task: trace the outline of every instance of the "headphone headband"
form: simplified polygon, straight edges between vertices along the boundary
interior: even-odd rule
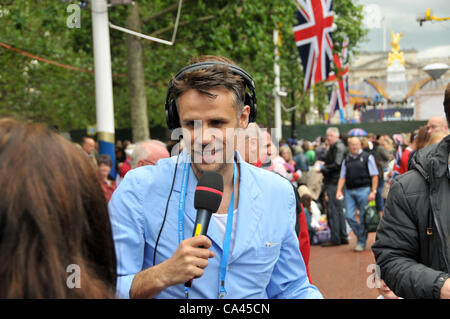
[[[254,88],[254,82],[252,78],[246,71],[239,67],[235,65],[218,61],[204,61],[206,62],[201,62],[189,65],[183,68],[176,74],[174,78],[178,80],[182,77],[182,75],[188,72],[192,72],[197,70],[210,68],[216,65],[224,66],[229,68],[231,72],[239,75],[245,80],[249,87],[249,89]]]
[[[173,78],[177,80],[181,79],[183,75],[189,72],[196,71],[196,70],[212,68],[214,66],[219,65],[227,67],[229,71],[242,77],[247,88],[252,92],[251,96],[247,91],[245,94],[245,104],[250,106],[249,122],[255,122],[257,109],[255,87],[252,77],[243,69],[235,65],[218,61],[211,60],[211,61],[200,62],[189,65],[181,69]],[[165,105],[166,117],[166,121],[169,129],[171,130],[181,127],[178,112],[176,107],[175,98],[173,94],[173,83],[172,79],[169,83]]]

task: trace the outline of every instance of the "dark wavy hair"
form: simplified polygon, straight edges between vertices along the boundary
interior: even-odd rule
[[[81,149],[43,125],[22,123],[12,119],[0,119],[0,287],[0,298],[114,298],[116,282],[116,259],[111,227],[106,202],[95,171],[88,158]],[[80,288],[70,288],[68,284],[69,273],[68,266],[76,264],[80,271]]]

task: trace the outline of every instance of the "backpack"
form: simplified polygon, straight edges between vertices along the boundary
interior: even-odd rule
[[[365,227],[368,232],[376,232],[378,225],[380,221],[380,216],[374,200],[373,200],[365,207],[364,218],[364,223]]]

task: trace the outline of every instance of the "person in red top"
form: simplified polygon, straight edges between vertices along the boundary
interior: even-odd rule
[[[111,170],[112,166],[112,161],[109,155],[105,154],[101,155],[100,154],[97,161],[98,163],[98,170],[99,180],[107,202],[109,202],[110,199],[113,193],[117,187],[115,181],[109,179],[108,176]]]
[[[395,167],[395,170],[400,174],[402,174],[408,171],[408,165],[411,154],[416,150],[417,139],[416,139],[414,134],[411,134],[411,138],[410,142],[408,146],[402,153],[400,164],[400,167]]]
[[[128,171],[132,169],[131,163],[132,159],[132,154],[136,147],[136,145],[131,143],[125,148],[124,152],[126,156],[126,158],[124,162],[120,164],[119,173],[120,178],[123,179]]]
[[[261,130],[256,123],[249,123],[247,129],[241,132],[242,135],[239,134],[237,140],[237,149],[239,153],[245,161],[257,167],[271,171],[274,169],[270,158],[272,155],[272,145],[270,133],[266,130]],[[299,241],[299,248],[303,258],[307,272],[308,280],[312,283],[309,270],[310,246],[310,242],[307,219],[297,190],[293,185],[297,203],[297,218],[295,227]]]

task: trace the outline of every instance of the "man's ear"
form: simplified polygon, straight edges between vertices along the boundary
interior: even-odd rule
[[[240,128],[245,129],[247,128],[249,122],[250,106],[246,105],[245,105],[242,110],[239,120],[239,124]]]

